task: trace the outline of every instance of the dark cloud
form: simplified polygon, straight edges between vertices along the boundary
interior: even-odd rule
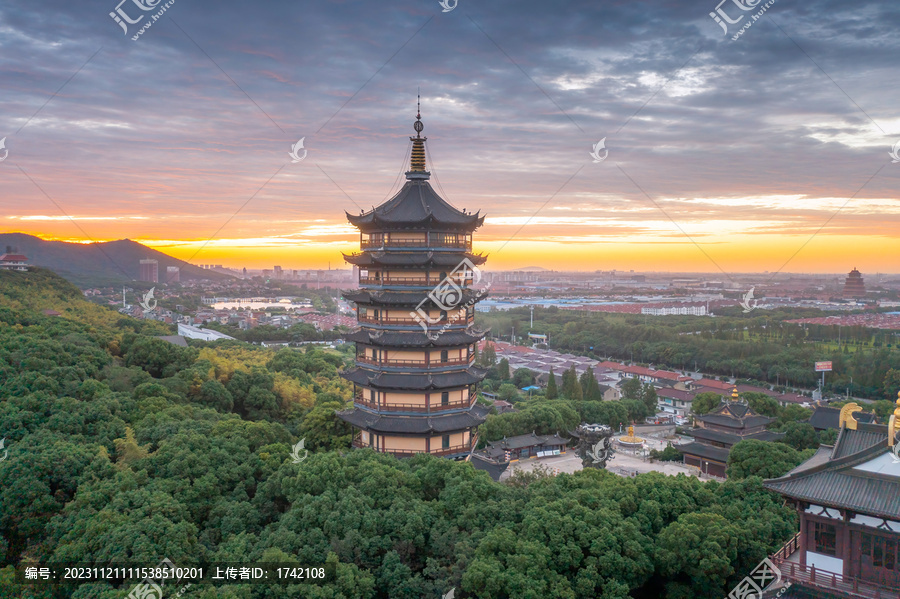
[[[437,0],[409,2],[201,2],[178,0],[135,42],[109,16],[118,2],[19,1],[0,5],[2,27],[0,136],[6,135],[11,157],[0,168],[5,185],[3,215],[58,214],[58,210],[12,164],[19,164],[70,214],[150,215],[171,222],[172,236],[211,234],[255,193],[225,233],[250,236],[260,229],[251,222],[317,218],[339,223],[343,211],[379,204],[402,168],[419,86],[434,168],[449,198],[460,206],[500,216],[532,215],[581,165],[586,165],[545,210],[562,205],[589,217],[597,207],[650,216],[656,208],[646,199],[768,196],[856,197],[824,233],[860,229],[860,221],[843,221],[869,198],[897,198],[900,171],[886,153],[900,136],[898,56],[900,7],[896,2],[778,1],[738,41],[730,41],[709,16],[717,1],[633,2],[479,2],[460,0],[456,10],[443,14]],[[703,201],[672,211],[676,222],[735,217],[814,230],[832,214],[825,209],[800,220],[786,207],[722,209]],[[290,165],[286,150],[303,135],[310,153],[305,162]],[[605,162],[593,165],[587,152],[603,136],[611,154]],[[128,0],[121,6],[131,15],[143,14]],[[90,234],[103,237],[105,230],[87,222]],[[722,7],[731,15],[741,14],[730,1]],[[278,175],[261,192],[259,187],[281,167]]]

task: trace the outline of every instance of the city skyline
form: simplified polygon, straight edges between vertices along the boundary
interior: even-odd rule
[[[577,2],[568,13],[537,3],[460,6],[445,14],[437,2],[324,6],[311,11],[278,2],[262,9],[225,1],[212,13],[177,2],[134,42],[107,13],[114,5],[86,10],[55,1],[0,9],[19,46],[1,64],[11,83],[0,95],[6,109],[0,123],[8,154],[0,166],[9,198],[0,214],[0,230],[80,243],[129,238],[188,262],[252,268],[335,268],[359,242],[343,213],[372,209],[397,190],[406,161],[418,87],[435,185],[453,205],[488,215],[474,250],[489,253],[494,270],[511,270],[535,266],[555,270],[743,273],[747,272],[872,273],[896,270],[899,165],[889,155],[900,138],[900,118],[893,107],[899,80],[892,59],[899,43],[889,35],[900,19],[898,8],[871,1],[848,7],[813,1],[800,8],[776,3],[734,42],[708,14],[717,7],[694,2],[599,7]]]

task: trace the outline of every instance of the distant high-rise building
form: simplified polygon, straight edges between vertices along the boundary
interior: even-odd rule
[[[860,272],[855,267],[848,275],[845,281],[843,292],[843,297],[849,299],[858,298],[862,298],[866,296],[866,291],[863,278]]]
[[[175,283],[180,282],[180,268],[176,266],[168,266],[166,270],[167,270],[166,279],[165,283]]]
[[[273,268],[274,273],[274,277],[279,279],[283,277],[283,270],[281,266],[277,265],[276,264]]]
[[[158,277],[158,261],[154,259],[142,259],[140,262],[140,275],[139,280],[142,281],[155,283],[159,282]]]

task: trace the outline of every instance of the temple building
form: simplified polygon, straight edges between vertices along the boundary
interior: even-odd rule
[[[866,295],[866,290],[861,273],[855,268],[848,274],[845,280],[843,291],[843,297],[847,299],[864,298]]]
[[[834,447],[821,445],[814,455],[782,477],[764,481],[764,487],[782,495],[799,515],[800,531],[771,558],[782,574],[782,580],[793,584],[795,588],[809,589],[813,596],[896,599],[900,596],[900,397],[887,426],[858,421],[853,415],[862,409],[855,403],[845,405],[840,414],[840,431]]]
[[[676,447],[684,456],[684,463],[699,469],[701,473],[726,479],[727,459],[732,447],[739,442],[746,439],[753,439],[765,441],[774,441],[782,438],[785,434],[768,431],[765,427],[776,419],[756,414],[745,401],[741,400],[736,387],[732,391],[732,401],[723,403],[717,408],[707,414],[695,417],[696,427],[691,433],[696,441]]]
[[[485,294],[475,288],[482,275],[477,267],[487,259],[472,252],[472,233],[483,224],[484,216],[455,208],[438,195],[429,183],[430,173],[426,170],[424,126],[417,113],[409,168],[404,186],[392,198],[368,212],[346,216],[360,232],[360,252],[345,256],[345,260],[359,269],[359,290],[342,292],[344,298],[355,303],[359,328],[344,338],[356,343],[356,366],[342,373],[354,386],[354,407],[337,415],[357,429],[352,445],[401,456],[425,453],[453,458],[465,458],[475,449],[477,426],[484,422],[489,409],[476,404],[476,385],[486,373],[474,366],[475,344],[485,336],[474,328],[475,305]]]

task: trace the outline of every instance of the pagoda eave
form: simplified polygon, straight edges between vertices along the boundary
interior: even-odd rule
[[[377,250],[343,255],[346,262],[363,267],[377,266],[394,268],[413,267],[454,267],[466,260],[475,265],[480,265],[486,262],[488,256],[466,252],[435,252],[430,249],[426,255],[408,250],[392,251]]]
[[[478,426],[486,420],[489,409],[483,406],[476,405],[466,411],[442,415],[419,416],[415,417],[383,415],[370,412],[358,408],[335,412],[339,418],[358,428],[382,434],[412,435],[435,434],[442,434],[467,430]]]
[[[401,347],[420,348],[443,347],[448,348],[468,345],[480,341],[488,334],[489,330],[480,331],[469,328],[463,331],[447,331],[433,338],[428,336],[423,332],[376,331],[364,329],[359,329],[343,336],[345,341],[354,342],[381,347]]]
[[[422,302],[427,300],[427,305],[436,305],[434,300],[430,298],[428,290],[402,292],[398,291],[371,291],[364,289],[360,290],[341,290],[341,298],[359,304],[368,305],[373,304],[389,306],[419,306]],[[455,305],[462,305],[483,300],[489,295],[486,291],[476,292],[470,289],[464,289],[460,299]]]
[[[480,382],[486,376],[487,371],[476,367],[472,367],[454,372],[421,374],[386,373],[358,367],[341,372],[342,378],[363,387],[382,390],[398,390],[421,391],[459,389]]]

